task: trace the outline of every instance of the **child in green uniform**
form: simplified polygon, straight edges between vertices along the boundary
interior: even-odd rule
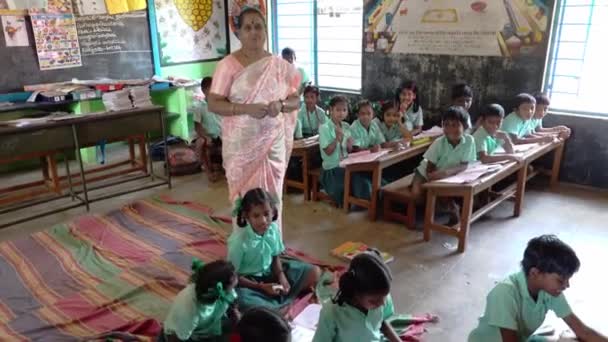
[[[291,342],[291,328],[286,319],[273,310],[263,307],[256,307],[245,312],[237,326],[238,342]]]
[[[501,126],[501,130],[509,134],[514,144],[544,143],[548,143],[552,142],[554,138],[551,136],[536,136],[532,134],[531,119],[535,110],[536,101],[534,97],[525,93],[517,95],[515,99],[515,106],[514,111],[506,117]]]
[[[400,121],[404,123],[411,136],[414,136],[422,132],[423,120],[423,112],[420,103],[418,88],[416,82],[412,81],[405,81],[397,90],[395,97],[395,102],[399,104],[398,110],[402,118]]]
[[[547,115],[547,111],[550,104],[550,99],[546,94],[542,93],[538,93],[534,95],[536,102],[535,113],[531,120],[531,124],[530,126],[533,132],[538,135],[552,135],[564,140],[569,138],[571,134],[571,130],[566,126],[561,125],[553,127],[544,127],[542,123],[543,118]]]
[[[339,166],[340,161],[347,157],[349,153],[353,151],[354,140],[351,134],[350,126],[344,121],[348,114],[348,104],[347,99],[343,96],[334,96],[330,102],[330,120],[321,126],[319,130],[319,140],[323,169],[320,182],[324,190],[339,207],[343,204],[344,189],[345,169]],[[371,179],[367,175],[360,173],[354,173],[352,176],[352,195],[358,198],[369,199],[371,196]]]
[[[464,131],[467,133],[474,132],[479,125],[477,124],[473,127],[469,111],[471,107],[473,100],[473,91],[471,87],[465,83],[458,83],[453,86],[451,92],[451,105],[455,106],[459,106],[465,109],[467,116],[467,120],[468,128]]]
[[[387,143],[387,147],[397,148],[403,145],[404,141],[412,141],[412,135],[403,122],[402,116],[394,102],[390,101],[382,105],[381,112],[382,112],[383,122],[376,118],[374,120],[380,129]]]
[[[442,123],[444,135],[436,139],[425,153],[422,161],[415,172],[411,187],[411,192],[414,198],[418,199],[422,198],[423,190],[422,185],[427,182],[449,177],[465,170],[469,163],[476,161],[476,156],[475,141],[472,136],[464,133],[467,125],[467,118],[466,111],[461,106],[451,106],[442,114]],[[459,221],[459,208],[453,200],[450,200],[446,203],[448,211],[452,216],[448,225],[452,225]]]
[[[391,272],[377,252],[366,252],[356,256],[351,262],[348,271],[341,276],[339,282],[339,290],[335,298],[329,303],[323,306],[319,319],[313,342],[352,342],[356,341],[379,342],[384,338],[391,342],[396,342],[401,340],[391,325],[387,320],[394,315],[394,307],[390,293],[392,277]]]
[[[367,100],[361,100],[358,105],[358,119],[354,121],[350,128],[354,141],[354,145],[353,147],[355,151],[366,150],[370,150],[373,152],[378,152],[380,148],[386,146],[386,142],[384,137],[374,118],[374,112],[371,103]]]
[[[505,280],[496,285],[492,291],[488,294],[485,312],[479,320],[479,325],[470,333],[468,342],[508,342],[547,341],[542,336],[531,336],[542,324],[548,311],[552,310],[560,318],[564,320],[581,341],[607,342],[608,339],[586,326],[572,311],[563,293],[569,286],[569,281],[573,274],[578,271],[580,263],[574,251],[570,247],[553,235],[543,235],[530,240],[524,254],[521,271],[510,276]]]
[[[235,288],[237,284],[238,278],[233,265],[223,260],[218,260],[202,266],[199,262],[193,263],[194,272],[192,278],[192,282],[179,292],[172,304],[163,325],[163,330],[157,340],[162,341],[224,341],[231,330],[225,328],[231,324],[225,324],[231,320],[232,325],[237,323],[240,315],[234,304],[236,297]]]
[[[275,202],[266,191],[257,188],[248,191],[236,207],[237,224],[241,228],[234,231],[228,240],[228,260],[232,262],[239,276],[237,292],[240,307],[245,309],[257,306],[280,308],[292,302],[298,295],[316,285],[320,272],[318,267],[295,260],[281,260],[279,257],[285,249],[276,220],[278,215]]]
[[[507,160],[518,162],[522,161],[521,157],[514,154],[513,145],[508,134],[499,130],[501,126],[504,116],[504,109],[498,104],[490,104],[483,109],[480,118],[480,126],[473,135],[475,142],[478,159],[483,163],[492,163]],[[506,154],[495,155],[495,151],[502,146]]]
[[[327,116],[324,110],[317,105],[319,96],[319,89],[315,86],[307,86],[304,90],[304,101],[299,111],[296,125],[296,129],[294,134],[296,139],[300,139],[312,136],[317,135],[319,131],[319,127],[327,121]]]
[[[201,100],[197,105],[197,107],[193,114],[194,127],[197,135],[195,144],[195,148],[201,162],[208,174],[209,181],[214,182],[218,181],[221,176],[222,170],[222,161],[221,122],[221,118],[216,114],[209,111],[206,100]],[[207,99],[212,82],[212,77],[205,77],[201,82],[201,90]]]

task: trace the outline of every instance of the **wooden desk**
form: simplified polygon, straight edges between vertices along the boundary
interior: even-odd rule
[[[297,180],[285,178],[285,188],[290,187],[302,190],[306,201],[310,201],[311,189],[310,183],[311,157],[314,153],[320,153],[318,139],[302,139],[304,140],[294,142],[291,158],[302,158],[302,180],[301,182]]]
[[[452,184],[437,182],[431,182],[424,185],[426,192],[426,203],[424,229],[424,240],[430,242],[432,231],[437,231],[458,238],[458,252],[463,253],[466,248],[467,236],[471,223],[475,221],[507,199],[514,196],[515,200],[513,214],[516,218],[521,214],[526,182],[538,173],[537,170],[528,175],[528,167],[534,161],[550,152],[554,152],[554,160],[551,172],[551,183],[554,187],[558,180],[564,146],[564,141],[550,144],[542,145],[524,154],[525,161],[521,165],[513,162],[504,165],[500,171],[480,178],[472,183],[462,184]],[[438,197],[457,197],[462,198],[463,204],[461,211],[460,223],[452,227],[435,223],[435,205]],[[517,172],[517,182],[498,192],[491,192],[495,197],[477,210],[473,211],[474,196],[482,191],[490,189],[494,184]]]
[[[132,192],[166,184],[171,187],[170,178],[168,172],[166,177],[155,175],[151,159],[146,157],[145,143],[141,140],[140,149],[142,166],[138,163],[132,166],[133,170],[139,170],[144,171],[142,175],[131,177],[110,183],[105,183],[95,187],[89,187],[81,156],[80,149],[86,146],[92,146],[101,140],[113,141],[136,136],[147,140],[149,149],[149,133],[161,131],[162,137],[166,138],[164,119],[164,108],[159,106],[148,107],[114,112],[108,112],[74,116],[63,120],[39,122],[20,127],[0,127],[0,161],[11,160],[14,156],[31,157],[37,157],[58,151],[66,152],[71,149],[75,149],[79,168],[80,183],[83,189],[77,191],[73,190],[72,177],[66,160],[66,177],[69,184],[70,194],[28,203],[23,205],[0,210],[0,213],[10,212],[71,195],[73,200],[79,200],[79,203],[73,203],[67,206],[6,223],[0,223],[0,227],[3,227],[83,205],[89,210],[89,203],[95,201],[117,196]],[[151,177],[153,182],[142,186],[100,196],[90,199],[88,192],[142,178]],[[135,152],[130,147],[130,155]],[[165,150],[165,159],[168,151]]]
[[[345,169],[344,200],[343,206],[347,213],[351,204],[357,205],[368,209],[369,220],[376,221],[378,202],[378,194],[381,187],[382,171],[386,168],[395,164],[422,154],[428,149],[432,141],[402,150],[391,152],[387,155],[383,156],[372,162],[347,165]],[[351,196],[351,178],[353,172],[372,172],[372,183],[371,200],[356,198]]]

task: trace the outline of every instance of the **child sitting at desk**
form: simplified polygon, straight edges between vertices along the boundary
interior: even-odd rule
[[[561,139],[568,139],[571,134],[571,130],[566,126],[561,125],[549,128],[543,127],[542,120],[546,116],[548,108],[550,104],[550,99],[546,94],[542,93],[538,93],[534,95],[536,102],[535,113],[531,121],[531,126],[532,132],[538,135],[543,135],[547,134],[556,136]]]
[[[442,123],[444,135],[436,139],[425,153],[422,161],[415,172],[411,187],[411,194],[416,199],[421,199],[423,191],[422,185],[427,182],[449,177],[465,170],[469,163],[476,161],[475,139],[472,136],[464,133],[468,126],[466,111],[461,106],[451,106],[442,114]],[[447,225],[452,225],[459,221],[459,209],[456,203],[452,199],[446,203],[448,211],[451,215],[450,221]]]
[[[383,121],[376,118],[374,120],[380,129],[387,143],[387,147],[398,147],[403,144],[404,140],[411,141],[413,137],[411,133],[402,122],[402,116],[399,112],[397,106],[394,102],[390,101],[383,104],[381,110]]]
[[[490,104],[483,109],[480,118],[480,126],[473,135],[475,141],[478,158],[482,163],[492,163],[507,160],[519,162],[522,158],[514,154],[513,144],[508,134],[499,130],[501,126],[504,116],[504,108],[498,104]],[[500,147],[505,150],[506,154],[497,155],[493,153]]]
[[[423,112],[420,103],[418,88],[416,82],[412,81],[405,81],[397,90],[395,97],[395,102],[399,104],[398,110],[401,116],[400,124],[402,122],[413,137],[421,132],[422,132],[423,122]]]
[[[201,82],[201,89],[206,99],[201,100],[193,114],[194,125],[197,137],[195,145],[197,153],[204,167],[207,170],[209,182],[217,182],[221,176],[222,170],[222,152],[221,129],[221,119],[217,114],[210,112],[206,101],[212,82],[212,77],[204,77]]]
[[[309,85],[304,88],[304,102],[299,110],[294,135],[294,139],[300,139],[312,136],[317,135],[319,131],[319,127],[327,121],[327,116],[325,111],[317,105],[320,93],[318,87]]]
[[[585,325],[572,311],[563,293],[569,286],[569,281],[573,274],[577,272],[580,266],[580,262],[573,249],[553,235],[542,235],[529,241],[521,263],[522,269],[496,285],[492,291],[488,294],[485,312],[479,320],[479,325],[470,333],[468,342],[512,342],[535,341],[551,341],[541,336],[531,336],[542,324],[549,310],[553,310],[558,317],[563,319],[581,341],[608,342],[608,339]]]
[[[453,86],[451,92],[451,105],[456,106],[460,106],[464,108],[467,114],[467,121],[469,128],[466,132],[467,133],[473,132],[479,125],[477,124],[473,127],[469,111],[471,107],[473,99],[473,91],[471,87],[465,83],[458,83]]]
[[[367,100],[361,100],[358,105],[358,119],[353,122],[351,126],[351,131],[354,142],[353,148],[355,151],[366,150],[371,150],[371,152],[378,152],[382,146],[386,144],[385,138],[377,124],[374,120],[374,112],[371,103]]]
[[[338,206],[342,205],[344,197],[344,191],[345,169],[339,166],[340,161],[346,158],[353,149],[354,142],[349,125],[342,121],[348,116],[348,104],[347,99],[343,96],[334,96],[330,102],[330,120],[321,126],[319,130],[319,142],[321,153],[323,170],[321,176],[320,182],[324,190]],[[358,198],[369,199],[371,196],[371,179],[365,175],[360,173],[353,173],[352,178],[353,196]]]
[[[514,144],[546,143],[550,143],[555,139],[551,136],[534,136],[532,133],[531,124],[531,119],[534,114],[535,110],[536,101],[534,97],[525,93],[521,93],[516,96],[515,101],[515,107],[513,112],[506,117],[502,124],[501,130],[509,134]]]

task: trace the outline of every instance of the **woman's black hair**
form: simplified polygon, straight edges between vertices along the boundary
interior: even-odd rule
[[[399,105],[400,105],[401,101],[400,98],[400,94],[406,89],[410,90],[416,94],[416,98],[414,99],[413,106],[413,112],[418,112],[420,105],[420,96],[416,82],[411,80],[410,80],[403,82],[397,89],[397,90],[395,94],[395,103]]]
[[[273,215],[272,220],[275,221],[278,219],[278,210],[276,206],[276,202],[271,196],[268,192],[260,188],[254,188],[256,189],[249,190],[242,199],[240,205],[237,216],[237,225],[240,227],[246,227],[247,225],[246,216],[253,206],[269,203],[273,211]]]
[[[496,117],[504,118],[505,114],[504,109],[501,105],[493,103],[486,106],[485,107],[482,112],[481,111],[480,117],[484,118],[491,117]]]
[[[341,305],[344,303],[352,303],[356,295],[379,294],[386,294],[390,292],[392,277],[390,270],[382,259],[379,252],[375,250],[371,250],[360,254],[353,258],[347,271],[339,278],[339,288],[338,292],[332,302]]]
[[[235,26],[240,30],[242,26],[243,21],[246,15],[251,13],[259,15],[261,17],[265,27],[266,27],[266,19],[264,14],[257,8],[249,6],[247,6],[243,8],[243,9],[236,18],[235,22]]]
[[[318,97],[320,96],[320,92],[319,88],[313,85],[309,85],[305,87],[303,93],[305,95],[308,93],[313,93]]]
[[[342,103],[346,105],[348,108],[348,101],[346,97],[342,95],[337,95],[333,97],[332,97],[329,103],[329,107],[334,107],[338,104]]]
[[[241,342],[291,342],[291,328],[286,319],[276,312],[268,308],[262,307],[256,307],[245,312],[237,325],[236,330],[240,337]]]
[[[471,127],[468,127],[467,113],[465,109],[459,106],[450,106],[448,109],[443,112],[442,117],[442,122],[447,121],[457,121],[461,123],[463,125],[464,129],[467,129]]]
[[[541,273],[556,273],[563,277],[568,278],[578,271],[580,267],[580,262],[574,250],[555,235],[541,235],[529,241],[521,264],[526,275],[529,275],[530,270],[534,268],[538,269]]]
[[[228,288],[236,275],[234,266],[230,262],[223,260],[215,260],[217,261],[210,262],[195,270],[191,279],[195,286],[196,299],[199,303],[206,304],[213,303],[219,298],[219,294],[216,290],[217,284],[221,283],[225,291]]]

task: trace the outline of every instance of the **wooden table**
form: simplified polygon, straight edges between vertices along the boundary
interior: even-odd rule
[[[534,170],[530,175],[528,171],[529,165],[534,161],[551,152],[555,153],[551,173],[551,187],[555,186],[558,180],[564,146],[564,141],[549,144],[542,145],[529,151],[524,154],[525,162],[520,164],[513,162],[504,165],[500,171],[482,177],[471,183],[463,184],[452,184],[435,181],[425,184],[426,194],[426,203],[424,229],[424,240],[430,242],[432,231],[437,231],[458,238],[458,252],[462,253],[466,250],[467,236],[471,223],[475,221],[507,199],[514,196],[515,200],[513,215],[516,217],[520,216],[523,204],[526,182],[539,172]],[[453,227],[439,224],[435,222],[435,205],[438,197],[453,197],[462,198],[463,204],[461,211],[460,223]],[[495,197],[477,210],[473,211],[474,196],[481,192],[489,189],[498,182],[517,172],[517,182],[498,192],[490,192]]]
[[[294,142],[291,158],[301,158],[302,162],[302,181],[285,178],[285,190],[288,187],[294,188],[302,190],[306,201],[310,200],[311,189],[309,173],[311,169],[311,156],[315,153],[320,153],[318,139],[312,139],[309,138]]]
[[[0,210],[0,214],[25,208],[34,205],[69,196],[76,202],[67,206],[22,218],[6,223],[0,223],[0,228],[79,206],[85,206],[88,212],[91,202],[121,195],[128,193],[166,184],[171,187],[170,174],[166,173],[166,177],[155,174],[151,159],[146,157],[145,144],[149,144],[149,136],[151,132],[161,132],[163,139],[166,138],[164,118],[164,108],[159,106],[112,112],[107,112],[73,116],[69,118],[56,121],[39,122],[20,127],[0,127],[0,161],[9,160],[15,156],[24,156],[36,157],[62,151],[65,156],[69,150],[74,149],[78,163],[81,190],[74,190],[68,163],[66,159],[66,177],[69,184],[70,194],[55,197]],[[134,146],[129,149],[131,159],[123,163],[132,163],[131,167],[128,172],[135,170],[143,171],[142,175],[135,176],[113,182],[106,182],[95,187],[89,187],[88,182],[92,179],[87,179],[86,174],[91,172],[85,171],[81,156],[80,149],[87,146],[95,146],[100,140],[113,141],[124,139],[133,139],[133,137],[140,137],[148,142],[140,141],[140,162],[133,162],[134,154]],[[145,185],[91,198],[89,196],[90,191],[124,183],[149,176],[153,182]],[[167,149],[165,149],[165,162],[167,162]]]
[[[377,216],[378,198],[378,194],[381,187],[382,171],[386,168],[424,153],[432,143],[431,141],[405,149],[391,152],[383,156],[372,162],[346,165],[345,170],[345,175],[344,194],[343,207],[348,212],[351,204],[357,205],[368,209],[369,220],[375,221]],[[369,200],[353,197],[351,194],[351,180],[353,172],[372,172],[372,183],[371,199]]]

